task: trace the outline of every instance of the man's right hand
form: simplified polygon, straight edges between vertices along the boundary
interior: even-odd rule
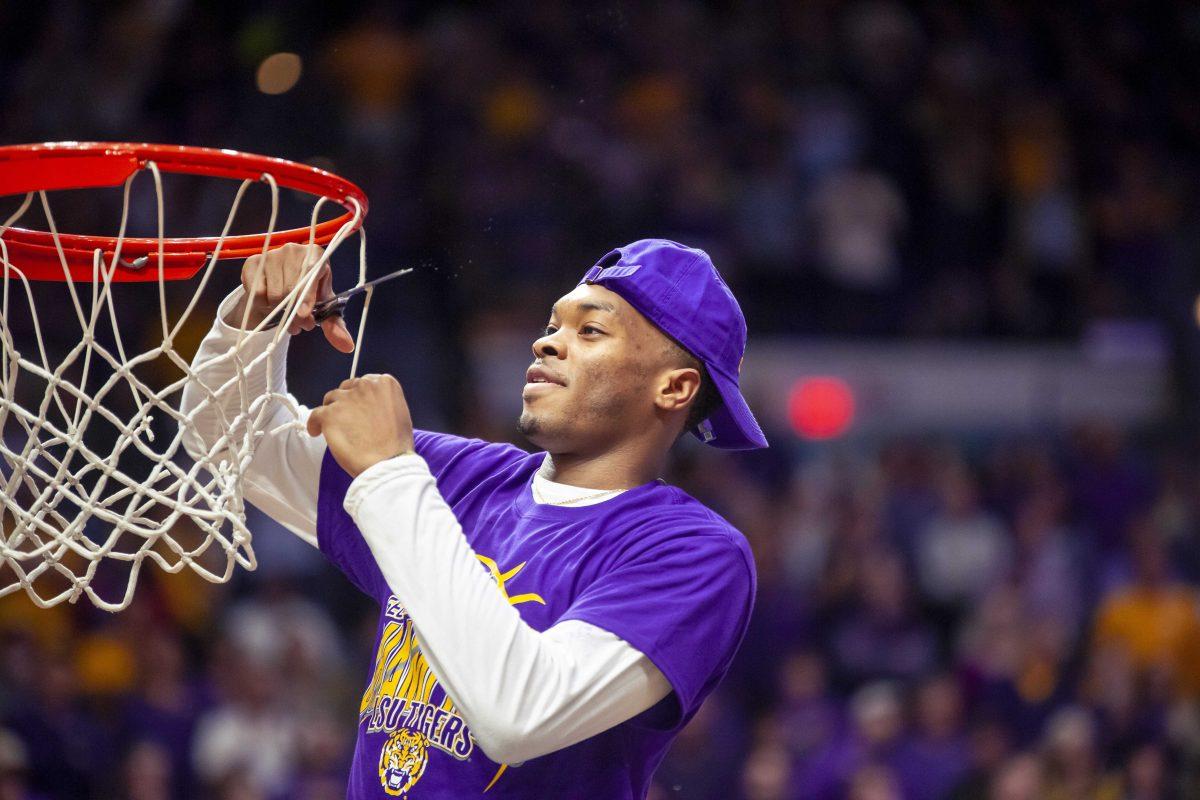
[[[272,314],[291,290],[305,279],[305,272],[322,256],[323,250],[320,246],[288,243],[269,251],[264,255],[254,255],[246,260],[241,273],[241,282],[245,291],[242,299],[227,315],[224,321],[233,326],[241,327],[245,316],[245,326],[252,329]],[[317,302],[334,297],[329,262],[322,266],[307,292],[301,296],[295,315],[288,326],[288,332],[293,335],[319,326],[313,317],[313,309]],[[354,342],[340,314],[325,319],[320,325],[327,340],[336,349],[344,353],[353,352]],[[248,302],[250,309],[247,317],[245,308]]]

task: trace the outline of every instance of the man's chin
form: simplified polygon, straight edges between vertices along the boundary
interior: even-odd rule
[[[517,431],[532,444],[542,450],[550,450],[554,439],[552,426],[547,425],[546,420],[527,411],[523,411],[517,422]]]
[[[538,419],[528,411],[524,411],[520,416],[517,422],[517,429],[520,434],[533,441],[535,436],[537,436],[541,429]]]

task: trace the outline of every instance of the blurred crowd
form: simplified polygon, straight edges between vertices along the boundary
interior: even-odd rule
[[[808,455],[792,465],[778,456],[741,456],[743,469],[731,475],[713,455],[697,452],[679,464],[681,482],[737,523],[753,543],[761,581],[755,617],[731,679],[686,730],[660,774],[662,797],[741,797],[751,800],[1139,800],[1200,797],[1200,549],[1200,487],[1195,460],[1168,446],[1130,446],[1116,429],[1089,424],[1063,437],[1012,438],[969,446],[945,441],[910,439]]]
[[[372,272],[419,264],[401,291],[378,292],[364,370],[400,372],[419,422],[466,433],[511,429],[511,421],[480,418],[466,355],[489,332],[536,331],[550,302],[611,246],[645,235],[666,236],[708,248],[740,298],[755,334],[1076,340],[1100,319],[1153,319],[1173,344],[1181,408],[1200,401],[1200,348],[1192,308],[1200,280],[1200,221],[1194,201],[1200,137],[1200,13],[1194,5],[1072,4],[858,2],[586,4],[537,2],[486,10],[411,4],[49,0],[38,7],[0,3],[0,143],[79,139],[166,141],[264,152],[330,167],[367,189]],[[727,516],[752,540],[761,576],[757,612],[732,675],[680,737],[660,771],[654,797],[821,800],[1181,800],[1200,796],[1200,467],[1186,437],[1136,436],[1099,425],[977,442],[901,436],[892,441],[805,450],[778,431],[770,452],[728,457],[685,446],[672,479]],[[131,609],[113,617],[76,605],[36,611],[18,596],[0,598],[0,799],[341,798],[376,611],[303,544],[258,516],[255,542],[262,568],[224,588],[149,570]],[[219,229],[233,192],[169,197],[169,218],[206,234]],[[292,91],[268,96],[255,89],[255,68],[274,51],[298,52],[305,69]],[[312,401],[342,372],[318,361],[292,384]]]
[[[1094,424],[1058,437],[1004,438],[968,446],[934,439],[903,438],[872,448],[844,447],[789,454],[786,444],[763,453],[728,455],[692,443],[682,448],[669,477],[736,523],[753,545],[761,583],[752,625],[729,677],[681,735],[658,774],[654,800],[1186,800],[1200,787],[1200,463],[1176,443],[1129,442],[1115,429]],[[260,518],[254,526],[262,569],[222,588],[186,575],[145,575],[132,608],[117,615],[66,605],[38,611],[18,596],[0,602],[0,798],[194,798],[311,800],[341,797],[377,612],[303,542]]]
[[[1193,186],[1200,129],[1197,12],[1192,4],[1165,4],[1154,14],[1128,3],[1076,4],[839,2],[704,4],[679,0],[650,4],[537,2],[489,10],[392,3],[193,3],[134,0],[102,5],[50,0],[41,11],[10,4],[0,10],[9,43],[0,55],[0,139],[9,142],[65,139],[142,140],[241,148],[330,166],[369,189],[374,264],[405,258],[439,268],[409,286],[458,324],[484,313],[485,300],[543,301],[547,285],[570,279],[617,243],[653,233],[709,247],[743,299],[757,332],[1039,337],[1076,335],[1093,319],[1141,314],[1185,326],[1198,246]],[[300,54],[304,69],[295,89],[271,96],[255,89],[254,70],[274,51]],[[214,233],[228,205],[173,197],[169,214]]]

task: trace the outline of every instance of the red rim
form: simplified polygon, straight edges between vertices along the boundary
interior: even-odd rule
[[[343,226],[354,221],[356,202],[362,211],[352,230],[359,229],[368,207],[366,196],[358,186],[325,170],[282,159],[228,150],[186,146],[136,143],[61,142],[0,147],[0,195],[24,194],[33,191],[118,186],[152,160],[162,172],[193,174],[237,180],[259,180],[269,172],[280,186],[331,199],[346,209],[340,216],[320,223],[313,230],[307,227],[278,231],[270,236],[272,247],[288,243],[308,243],[312,234],[314,242],[325,246]],[[9,260],[32,280],[65,280],[64,273],[52,233],[13,227],[3,233]],[[207,262],[219,241],[218,237],[163,238],[163,277],[168,280],[189,279]],[[73,280],[92,281],[94,251],[99,248],[109,260],[118,240],[113,236],[59,233],[59,238]],[[120,263],[112,276],[114,281],[158,281],[159,238],[125,238],[122,243],[122,262],[145,258],[144,266],[135,268]],[[220,259],[245,258],[260,252],[268,236],[262,234],[225,237]]]

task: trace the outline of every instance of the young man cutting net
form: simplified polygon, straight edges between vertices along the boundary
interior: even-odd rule
[[[359,728],[348,793],[351,798],[463,798],[642,798],[672,738],[723,676],[746,627],[754,595],[754,567],[745,540],[730,524],[680,490],[658,481],[672,443],[688,429],[713,446],[736,450],[767,445],[738,388],[738,375],[747,332],[739,306],[704,252],[665,240],[642,240],[610,252],[555,304],[526,376],[519,430],[543,451],[532,455],[512,446],[414,430],[400,384],[387,375],[348,379],[315,409],[299,411],[308,433],[286,424],[294,413],[280,401],[246,476],[245,497],[323,552],[381,606],[375,661],[359,712]],[[230,379],[234,366],[218,357],[236,343],[247,306],[251,327],[269,316],[305,273],[312,254],[297,245],[246,262],[242,288],[226,299],[193,364],[199,380],[214,390]],[[204,452],[217,408],[194,383],[184,392],[183,411],[194,419],[188,450]],[[254,391],[285,393],[285,347],[249,379]],[[316,327],[312,307],[333,293],[323,272],[289,324],[293,334]],[[354,344],[339,316],[320,323],[327,340],[344,352]],[[272,333],[252,334],[247,362]]]

